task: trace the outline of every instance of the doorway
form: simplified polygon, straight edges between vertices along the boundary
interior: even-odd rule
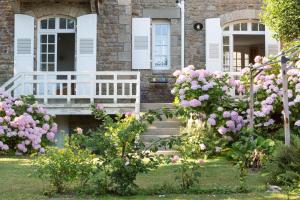
[[[241,71],[242,68],[249,66],[250,63],[254,64],[254,59],[257,55],[264,56],[265,56],[265,36],[263,35],[233,35],[233,70],[237,72]]]
[[[57,36],[57,71],[75,71],[75,33],[58,33]]]

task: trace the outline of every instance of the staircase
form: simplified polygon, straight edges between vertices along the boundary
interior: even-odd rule
[[[146,146],[147,147],[148,147],[152,144],[161,139],[165,139],[170,138],[170,137],[179,135],[180,131],[181,122],[179,120],[162,118],[164,119],[161,121],[156,121],[151,125],[149,126],[147,130],[141,137],[142,140]],[[176,152],[167,148],[161,147],[158,150],[157,154],[171,154]],[[159,143],[158,141],[157,146]]]

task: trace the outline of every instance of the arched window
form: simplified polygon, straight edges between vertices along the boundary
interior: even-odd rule
[[[71,18],[61,17],[50,17],[39,20],[38,31],[38,58],[37,71],[75,71],[75,36],[76,20]]]
[[[251,20],[247,21],[238,21],[223,25],[222,31],[223,29],[223,71],[230,72],[240,72],[241,69],[247,66],[252,63],[256,55],[260,55],[265,56],[265,26],[258,21]]]

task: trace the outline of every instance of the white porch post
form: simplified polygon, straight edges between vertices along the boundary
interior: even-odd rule
[[[136,78],[137,76],[136,91],[136,96],[135,109],[135,113],[137,117],[138,120],[140,117],[140,95],[141,97],[140,90],[140,84],[141,86],[140,81],[141,83],[140,78],[140,72],[137,72]]]
[[[181,10],[181,68],[183,69],[185,66],[185,0],[180,0],[180,3],[179,0],[176,0],[176,2],[178,6]]]

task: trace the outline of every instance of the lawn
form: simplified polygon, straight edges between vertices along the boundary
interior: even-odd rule
[[[21,199],[30,200],[37,200],[50,199],[46,196],[42,194],[44,190],[50,187],[48,185],[32,175],[32,170],[30,166],[30,160],[26,158],[6,157],[0,157],[0,200],[17,200]],[[134,199],[148,200],[161,199],[192,200],[190,199],[212,200],[216,199],[217,200],[224,199],[228,200],[241,199],[245,200],[278,199],[287,199],[286,194],[276,193],[277,194],[265,192],[264,177],[257,172],[251,172],[247,179],[247,186],[252,192],[245,194],[219,194],[211,195],[206,194],[196,195],[178,194],[158,196],[160,195],[146,196],[141,195],[130,197],[123,197],[107,196],[101,197],[73,195],[58,195],[51,198],[52,199],[65,199],[103,199],[107,200]],[[204,190],[215,188],[231,188],[238,185],[237,170],[230,163],[223,159],[216,159],[214,160],[210,160],[206,163],[199,187]],[[162,166],[158,169],[153,171],[146,175],[142,175],[138,177],[137,184],[143,189],[156,187],[163,184],[170,185],[179,185],[174,180],[175,173],[173,172],[174,166]],[[292,199],[300,199],[300,194],[294,194]]]

